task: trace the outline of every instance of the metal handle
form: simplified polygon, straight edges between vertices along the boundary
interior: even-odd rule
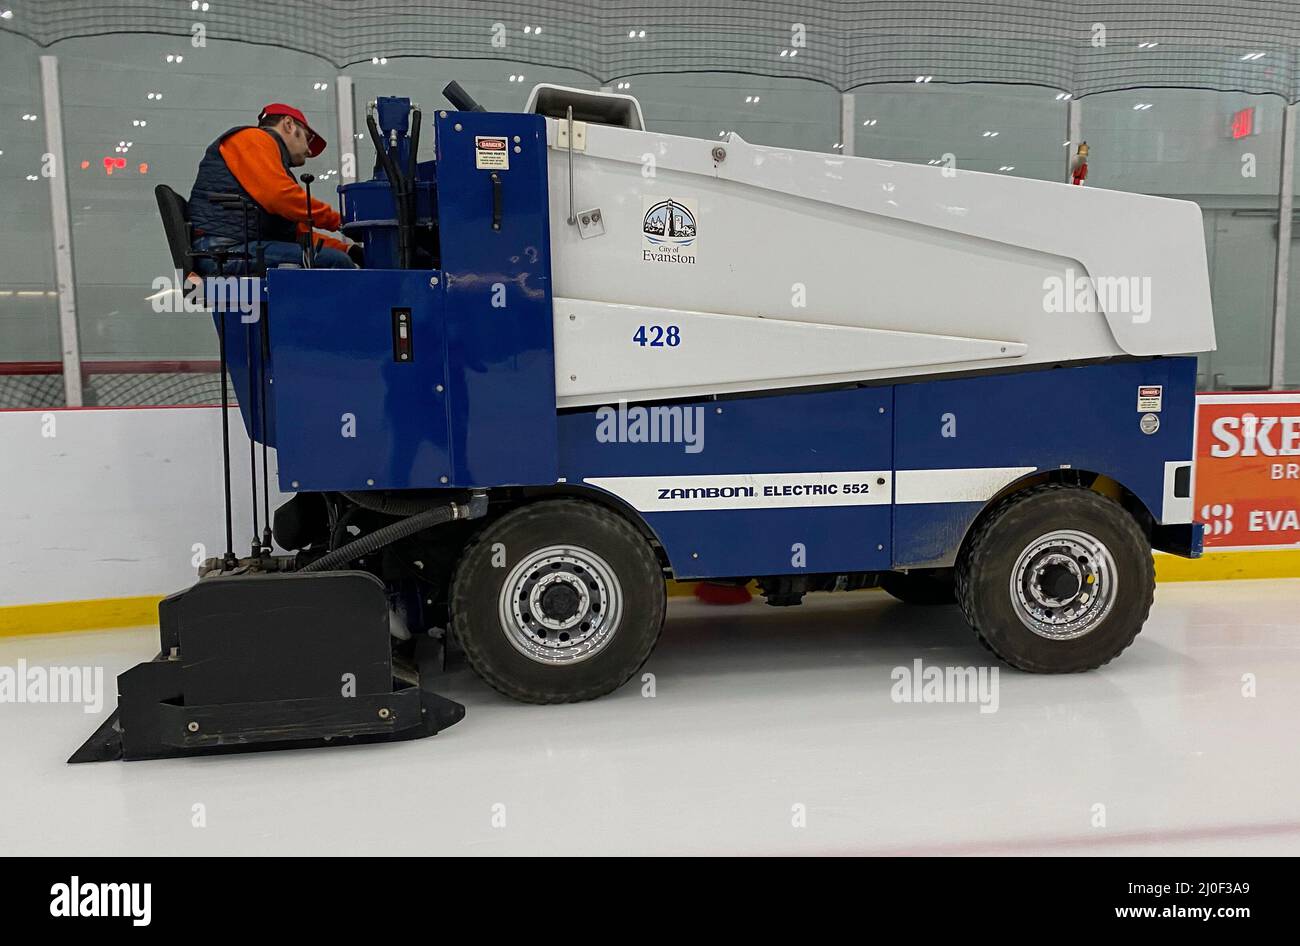
[[[502,183],[500,177],[496,172],[492,172],[490,176],[492,187],[492,230],[497,231],[501,230],[502,212]]]
[[[576,225],[577,221],[575,209],[573,157],[574,142],[573,109],[571,105],[567,107],[568,141],[568,166],[569,188],[569,214],[567,222],[571,225]]]
[[[306,191],[307,241],[304,256],[304,268],[314,268],[315,246],[314,223],[312,208],[311,185],[315,179],[314,175],[307,173],[300,175],[300,180],[304,183]]]

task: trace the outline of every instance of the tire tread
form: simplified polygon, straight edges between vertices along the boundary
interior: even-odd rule
[[[955,569],[955,588],[958,603],[981,644],[1001,660],[1018,669],[1042,673],[1072,673],[1098,669],[1117,657],[1132,644],[1142,629],[1154,601],[1154,559],[1149,553],[1146,557],[1147,584],[1150,589],[1132,634],[1107,656],[1089,665],[1067,670],[1057,670],[1036,665],[1001,652],[984,632],[973,579],[987,564],[992,553],[987,538],[990,532],[1025,501],[1037,496],[1056,493],[1078,493],[1083,501],[1110,505],[1097,507],[1106,512],[1118,511],[1122,514],[1116,518],[1138,543],[1146,545],[1147,541],[1133,517],[1114,500],[1087,488],[1062,484],[1043,484],[1010,495],[1001,500],[981,518],[966,542]]]

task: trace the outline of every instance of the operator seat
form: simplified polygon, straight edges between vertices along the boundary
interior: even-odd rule
[[[189,218],[188,201],[165,184],[158,184],[154,190],[173,266],[184,275],[186,281],[199,280],[193,265],[199,259],[213,260],[221,268],[223,261],[244,261],[252,276],[265,276],[266,265],[256,265],[256,260],[243,251],[220,254],[195,252],[192,248],[192,226]],[[230,212],[247,214],[253,205],[248,199],[236,194],[213,194],[210,198]]]
[[[176,269],[188,275],[192,271],[191,242],[191,226],[189,218],[187,201],[166,184],[160,184],[155,187],[155,195],[173,265]]]

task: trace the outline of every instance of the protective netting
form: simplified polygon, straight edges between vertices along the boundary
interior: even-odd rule
[[[28,408],[62,407],[65,403],[63,378],[61,374],[32,374],[20,375],[0,374],[0,410],[8,410]]]
[[[215,405],[221,402],[220,373],[116,373],[87,376],[84,388],[85,404],[104,407],[157,405]],[[235,403],[233,388],[229,394],[229,403]]]
[[[83,378],[83,404],[87,406],[114,407],[197,405],[215,405],[220,403],[220,376],[218,372],[169,371],[114,373],[87,373]],[[11,374],[0,374],[0,409],[34,409],[65,406],[63,375],[55,373]],[[232,385],[228,401],[233,405],[236,401]]]
[[[741,0],[562,0],[499,2],[392,0],[209,0],[4,0],[14,15],[0,24],[45,46],[67,38],[118,32],[144,32],[191,36],[197,25],[211,38],[276,45],[314,54],[340,67],[379,56],[494,59],[579,70],[602,82],[651,73],[722,71],[818,80],[842,91],[869,84],[913,81],[925,75],[940,83],[995,82],[1037,84],[1083,95],[1133,87],[1188,87],[1284,95],[1290,102],[1300,98],[1295,65],[1300,42],[1300,3],[1295,0],[1127,0],[820,0],[814,3]]]

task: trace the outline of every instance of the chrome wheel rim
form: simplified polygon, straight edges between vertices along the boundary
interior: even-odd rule
[[[1018,617],[1032,632],[1047,639],[1060,641],[1080,638],[1098,627],[1113,608],[1118,592],[1118,571],[1112,555],[1103,543],[1094,536],[1079,530],[1057,530],[1038,537],[1022,551],[1011,572],[1010,585],[1011,600]]]
[[[502,586],[499,598],[499,617],[507,638],[515,649],[535,662],[551,665],[572,665],[591,658],[606,647],[617,631],[623,605],[622,589],[612,569],[599,555],[578,546],[552,546],[530,553],[512,569]]]

